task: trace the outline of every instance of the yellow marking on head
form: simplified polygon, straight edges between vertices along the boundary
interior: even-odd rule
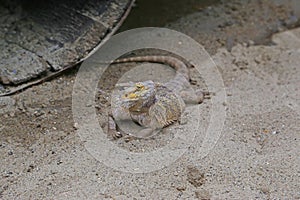
[[[138,98],[137,97],[138,95],[134,93],[131,93],[123,95],[123,98],[132,99]]]
[[[128,98],[132,99],[137,97],[138,96],[134,93],[130,93],[128,96]]]

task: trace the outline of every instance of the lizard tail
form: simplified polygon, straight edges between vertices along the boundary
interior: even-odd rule
[[[189,75],[189,71],[186,64],[184,62],[177,58],[169,56],[158,56],[153,55],[149,56],[140,56],[125,58],[118,59],[112,62],[113,63],[117,63],[136,62],[152,62],[157,63],[166,64],[175,69],[177,74],[178,75],[183,76],[187,79],[185,80],[189,80],[190,76]]]

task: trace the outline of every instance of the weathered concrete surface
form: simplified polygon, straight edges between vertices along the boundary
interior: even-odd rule
[[[299,2],[296,0],[287,1],[281,0],[271,0],[263,1],[255,0],[249,1],[231,0],[229,1],[221,1],[221,3],[203,10],[203,12],[195,12],[189,15],[183,17],[175,22],[168,24],[168,27],[185,33],[200,42],[209,52],[214,54],[218,48],[223,47],[230,49],[238,43],[246,43],[250,40],[256,44],[270,44],[269,36],[279,31],[283,31],[289,28],[296,27],[299,23],[300,13]]]
[[[0,84],[9,85],[14,85],[23,83],[39,76],[41,77],[54,71],[61,70],[67,66],[72,65],[85,58],[104,38],[112,33],[120,23],[126,12],[130,7],[132,1],[128,0],[112,0],[66,1],[51,0],[45,1],[32,1],[12,0],[14,1],[0,0],[0,27],[1,31],[0,36]]]

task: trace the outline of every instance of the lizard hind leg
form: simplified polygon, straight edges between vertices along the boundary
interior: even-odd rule
[[[201,91],[203,90],[198,90],[194,91],[193,89],[189,89],[189,90],[182,91],[181,90],[180,95],[183,99],[185,103],[190,104],[199,104],[203,102],[205,100],[203,99],[208,99],[209,93],[205,92]]]

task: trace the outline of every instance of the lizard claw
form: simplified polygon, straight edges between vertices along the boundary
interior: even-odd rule
[[[113,117],[109,116],[108,119],[108,135],[112,137],[112,138],[116,140],[117,139],[122,137],[123,136],[121,132],[117,131],[117,126],[115,122],[114,121]]]

